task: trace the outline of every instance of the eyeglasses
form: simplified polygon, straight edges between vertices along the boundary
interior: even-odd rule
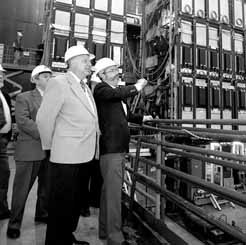
[[[104,74],[105,73],[118,72],[119,69],[117,68],[110,68],[112,69],[105,70]]]

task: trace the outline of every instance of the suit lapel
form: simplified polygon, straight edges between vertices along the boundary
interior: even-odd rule
[[[78,83],[72,75],[68,72],[67,74],[66,72],[67,79],[69,83],[74,94],[78,97],[81,102],[92,115],[96,117],[96,114],[93,112],[88,100],[85,93],[82,90],[79,83]],[[96,113],[96,110],[95,111]]]
[[[89,87],[86,85],[87,91],[93,105],[94,111],[97,116],[97,110],[93,95]]]

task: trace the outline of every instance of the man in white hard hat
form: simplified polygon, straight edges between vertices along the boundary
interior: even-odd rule
[[[29,193],[37,177],[38,177],[38,181],[37,198],[35,216],[35,222],[39,222],[46,223],[48,216],[48,197],[49,193],[48,186],[48,162],[46,156],[46,152],[42,149],[40,137],[36,122],[36,115],[41,103],[44,91],[48,83],[52,73],[48,66],[40,65],[33,69],[31,76],[31,82],[36,85],[36,89],[19,94],[16,99],[15,110],[15,115],[18,131],[18,135],[14,153],[14,157],[16,164],[16,169],[13,187],[11,207],[11,213],[7,231],[7,236],[12,239],[16,239],[20,236],[20,232],[26,201]]]
[[[94,92],[94,96],[96,103],[98,112],[99,124],[101,132],[100,143],[100,165],[103,178],[103,184],[101,198],[99,220],[99,238],[106,239],[108,245],[117,245],[126,244],[126,242],[121,231],[121,194],[124,172],[125,153],[128,152],[130,136],[128,125],[128,121],[141,124],[143,120],[152,119],[149,117],[132,114],[128,109],[125,101],[128,97],[136,95],[140,91],[147,85],[147,81],[143,79],[138,80],[136,84],[123,87],[117,87],[119,80],[119,72],[118,65],[111,59],[107,58],[103,58],[98,60],[94,68],[96,75],[103,81],[95,86]]]
[[[68,70],[65,74],[58,76],[51,80],[45,92],[43,101],[39,110],[37,117],[37,122],[40,132],[43,149],[50,149],[51,183],[51,192],[49,206],[49,217],[47,225],[46,238],[45,245],[52,245],[90,244],[84,241],[77,242],[73,234],[77,226],[83,201],[86,197],[83,196],[84,191],[88,186],[88,181],[90,170],[90,163],[94,157],[98,156],[98,143],[99,130],[96,106],[91,92],[88,87],[84,82],[85,78],[91,73],[91,59],[95,57],[89,53],[82,45],[70,47],[65,54],[65,61],[68,66]]]
[[[8,208],[7,196],[9,181],[10,172],[7,151],[7,145],[11,138],[11,115],[10,111],[11,107],[11,100],[8,94],[3,92],[2,89],[4,85],[4,73],[7,71],[4,69],[0,63],[0,220],[9,218],[10,214],[10,212]]]

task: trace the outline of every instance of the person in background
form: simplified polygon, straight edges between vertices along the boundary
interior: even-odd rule
[[[99,130],[97,112],[96,106],[93,97],[89,88],[83,80],[91,74],[91,59],[95,57],[89,53],[82,45],[70,47],[65,54],[65,61],[68,66],[68,70],[65,74],[58,76],[51,80],[45,92],[43,101],[37,115],[37,122],[40,133],[43,149],[50,149],[51,183],[51,192],[48,211],[49,215],[47,226],[45,245],[55,245],[90,244],[85,241],[78,241],[73,234],[77,227],[80,215],[81,208],[88,197],[85,193],[88,193],[88,186],[91,161],[99,156],[98,151],[98,146]]]
[[[46,223],[48,216],[47,205],[48,207],[49,188],[48,179],[49,175],[48,168],[48,162],[46,156],[46,152],[42,149],[40,137],[36,122],[36,115],[41,103],[43,94],[52,73],[50,69],[42,64],[33,69],[31,76],[31,82],[35,84],[36,88],[33,90],[19,94],[16,99],[15,111],[15,115],[18,131],[19,133],[17,139],[14,156],[16,163],[16,171],[14,179],[11,208],[11,214],[7,230],[7,236],[10,238],[15,239],[19,237],[26,201],[29,193],[37,177],[38,177],[38,181],[37,198],[35,214],[35,222],[39,222]]]
[[[96,103],[98,112],[99,124],[101,132],[100,143],[100,164],[103,181],[99,214],[99,238],[107,240],[107,245],[115,245],[128,244],[124,239],[121,229],[122,224],[121,217],[121,193],[123,181],[125,154],[128,152],[130,135],[127,121],[140,124],[145,120],[152,119],[152,116],[142,116],[131,113],[128,108],[125,99],[135,95],[147,85],[147,81],[143,79],[138,80],[136,84],[122,87],[123,86],[118,87],[119,77],[119,71],[118,67],[114,61],[108,58],[99,59],[94,67],[95,73],[103,82],[97,84],[94,89],[94,96]]]
[[[10,217],[10,211],[8,207],[7,196],[9,182],[10,172],[7,151],[7,147],[9,142],[11,138],[11,102],[10,98],[7,93],[2,92],[2,88],[4,85],[4,73],[6,72],[3,68],[1,64],[0,65],[0,89],[1,87],[0,94],[0,122],[4,121],[4,124],[0,123],[0,179],[0,220],[6,219]]]
[[[16,64],[19,64],[20,60],[22,55],[23,49],[22,43],[23,35],[21,31],[17,31],[16,36],[16,38],[14,42],[13,41],[14,55],[14,62],[12,63]]]

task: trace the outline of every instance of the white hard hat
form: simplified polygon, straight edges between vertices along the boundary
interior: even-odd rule
[[[103,58],[99,59],[96,63],[94,67],[92,67],[92,69],[95,73],[93,74],[97,75],[100,71],[102,71],[107,68],[113,66],[117,66],[118,68],[118,66],[112,59],[108,58]]]
[[[1,64],[0,65],[0,71],[5,72],[6,72],[5,68],[4,70]]]
[[[80,55],[89,55],[90,59],[94,59],[95,57],[94,55],[89,53],[87,49],[85,49],[83,45],[76,45],[78,46],[73,46],[68,49],[65,53],[65,62],[66,62],[72,58]]]
[[[42,73],[52,73],[51,69],[44,65],[39,65],[37,66],[33,69],[33,70],[31,74],[31,80],[37,75],[41,74]]]

